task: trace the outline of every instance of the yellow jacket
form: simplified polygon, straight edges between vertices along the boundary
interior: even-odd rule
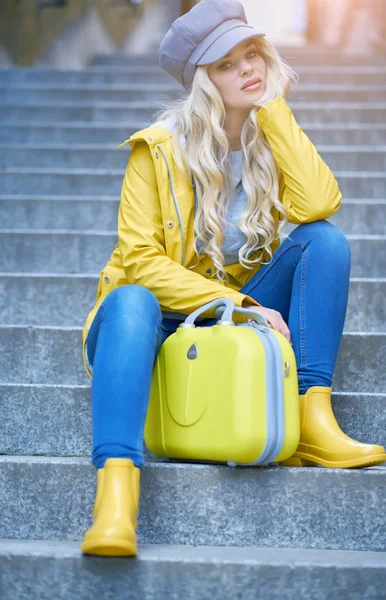
[[[237,307],[260,303],[238,291],[260,269],[261,263],[252,270],[245,269],[239,262],[225,267],[230,279],[224,284],[213,279],[214,265],[208,255],[196,255],[193,248],[194,236],[194,192],[185,162],[185,178],[172,157],[172,132],[156,125],[137,132],[121,145],[130,144],[132,150],[123,181],[118,220],[118,243],[100,276],[95,305],[87,317],[83,331],[83,357],[87,372],[91,376],[84,349],[88,331],[101,302],[116,287],[130,283],[144,286],[153,292],[159,301],[161,310],[188,314],[207,302],[223,297],[231,298]],[[336,179],[311,142],[298,124],[284,98],[276,98],[257,110],[257,118],[269,143],[279,171],[279,196],[288,215],[289,222],[299,224],[328,218],[339,209],[342,197]],[[279,225],[279,212],[273,207],[272,215]],[[277,240],[270,246],[273,254],[281,241]],[[243,315],[235,314],[235,322],[246,321]],[[214,310],[205,312],[204,317],[214,317]]]

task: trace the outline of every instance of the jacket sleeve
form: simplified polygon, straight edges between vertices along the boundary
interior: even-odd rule
[[[305,223],[328,218],[339,209],[342,197],[337,181],[330,169],[318,153],[315,147],[301,128],[297,123],[293,114],[284,98],[280,97],[268,102],[257,111],[257,118],[270,146],[280,173],[280,198],[288,215],[289,223]]]
[[[159,301],[162,310],[188,314],[208,302],[223,297],[231,298],[238,307],[250,304],[261,306],[254,299],[222,284],[207,279],[200,274],[192,271],[168,257],[166,253],[163,221],[156,175],[149,147],[146,142],[137,142],[134,146],[126,170],[122,187],[118,219],[118,241],[121,258],[128,281],[133,284],[141,285],[152,291]],[[245,322],[245,315],[234,313],[234,321]],[[214,317],[214,309],[202,313],[206,317]]]

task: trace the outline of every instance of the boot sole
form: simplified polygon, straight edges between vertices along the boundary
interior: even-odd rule
[[[82,553],[87,554],[105,556],[137,556],[137,547],[128,541],[117,538],[112,538],[107,540],[104,538],[97,538],[90,541],[86,541],[82,543],[81,548]]]
[[[278,463],[283,466],[292,466],[296,467],[315,466],[319,465],[328,468],[340,468],[344,469],[355,468],[360,468],[378,465],[386,462],[386,454],[382,454],[371,457],[358,458],[360,459],[345,461],[328,461],[309,455],[301,455],[296,457],[292,457],[284,461]]]

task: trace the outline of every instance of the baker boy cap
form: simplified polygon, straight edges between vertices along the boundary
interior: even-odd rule
[[[175,20],[160,44],[159,57],[159,66],[180,82],[186,90],[190,89],[193,80],[196,66],[215,62],[230,52],[237,44],[251,37],[264,36],[247,23],[247,17],[242,3],[238,0],[200,0],[189,12]]]

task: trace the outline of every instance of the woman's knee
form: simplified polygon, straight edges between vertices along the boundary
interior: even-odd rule
[[[351,254],[351,250],[346,236],[342,230],[332,223],[325,219],[299,225],[303,232],[306,232],[309,240],[315,243],[320,243],[322,252],[326,252],[328,250],[335,252],[347,253],[350,258]]]
[[[107,295],[103,302],[106,312],[110,312],[119,313],[120,316],[131,316],[135,315],[137,319],[142,317],[160,320],[163,318],[158,300],[154,294],[145,287],[133,284],[127,284],[116,288]]]
[[[137,329],[142,332],[146,330],[155,331],[159,330],[162,320],[162,315],[159,303],[156,297],[151,291],[144,287],[132,284],[120,286],[111,291],[103,301],[96,314],[87,335],[86,352],[88,359],[88,363],[93,366],[95,352],[102,323],[106,332],[108,332],[112,326],[115,336],[119,331],[123,335],[127,335],[127,330]]]

